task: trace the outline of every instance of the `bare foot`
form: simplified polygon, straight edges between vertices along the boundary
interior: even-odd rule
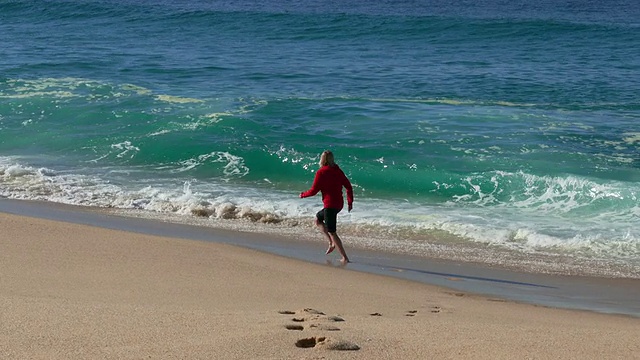
[[[334,251],[335,247],[335,245],[331,244],[326,251],[326,253],[327,255]]]

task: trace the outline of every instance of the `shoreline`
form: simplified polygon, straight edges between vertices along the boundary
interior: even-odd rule
[[[477,264],[386,253],[359,249],[348,249],[352,262],[346,266],[349,270],[403,279],[429,285],[434,285],[466,293],[541,306],[615,314],[640,318],[640,304],[636,303],[640,295],[640,279],[610,278],[538,274],[493,268]],[[226,244],[246,248],[312,263],[342,267],[334,258],[324,256],[324,242],[297,241],[285,235],[247,232],[164,222],[159,220],[123,216],[105,213],[104,209],[96,209],[55,203],[8,199],[1,198],[0,203],[0,212],[51,220],[93,226],[108,229],[173,238]]]
[[[322,359],[456,359],[463,358],[486,359],[537,358],[542,359],[635,358],[640,351],[636,335],[640,330],[640,320],[633,317],[537,306],[467,293],[390,276],[369,273],[270,254],[259,250],[219,243],[145,234],[5,213],[0,213],[0,309],[0,353],[4,358],[55,359]]]

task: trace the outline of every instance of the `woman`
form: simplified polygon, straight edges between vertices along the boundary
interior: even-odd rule
[[[316,225],[324,235],[329,242],[329,246],[325,254],[331,253],[337,247],[342,256],[341,263],[348,263],[349,260],[344,249],[340,237],[336,234],[337,220],[337,215],[342,209],[344,204],[342,188],[346,188],[348,207],[348,211],[352,211],[353,195],[352,185],[344,173],[334,161],[334,156],[331,151],[327,150],[322,153],[319,164],[320,168],[316,173],[312,186],[310,189],[300,194],[300,198],[313,196],[321,191],[324,208],[316,214]]]

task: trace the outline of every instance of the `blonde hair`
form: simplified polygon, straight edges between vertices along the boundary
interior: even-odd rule
[[[319,164],[320,167],[325,166],[333,166],[335,165],[334,156],[332,152],[328,150],[325,150],[321,155],[320,159]]]

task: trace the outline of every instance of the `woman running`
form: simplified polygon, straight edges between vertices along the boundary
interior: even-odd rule
[[[331,253],[337,247],[342,256],[341,263],[348,263],[349,261],[340,238],[336,233],[337,221],[337,215],[342,209],[344,204],[342,188],[346,188],[348,208],[349,213],[352,209],[353,199],[353,192],[351,183],[344,173],[334,161],[334,156],[331,151],[327,150],[322,153],[319,163],[320,167],[316,174],[311,188],[300,194],[300,198],[313,196],[321,191],[324,208],[317,213],[315,223],[330,244],[325,254]]]

